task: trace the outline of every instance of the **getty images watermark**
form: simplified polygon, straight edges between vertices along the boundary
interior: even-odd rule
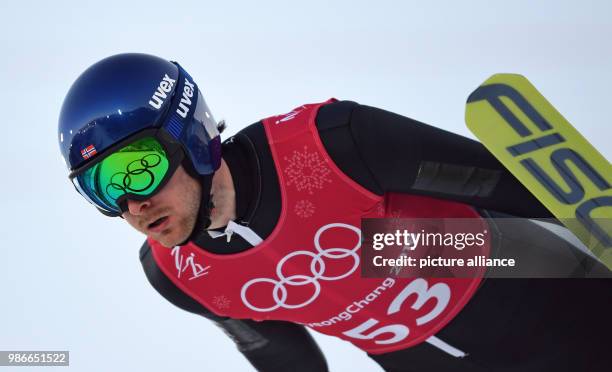
[[[361,268],[363,277],[379,278],[396,277],[410,278],[415,277],[461,278],[490,277],[522,278],[531,277],[563,278],[570,277],[611,277],[612,273],[581,243],[555,220],[532,220],[517,218],[394,218],[381,219],[362,219],[362,231]]]

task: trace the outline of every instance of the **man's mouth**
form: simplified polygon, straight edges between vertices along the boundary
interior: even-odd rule
[[[163,216],[148,224],[147,229],[152,232],[158,232],[165,228],[168,224],[169,217],[167,216]]]

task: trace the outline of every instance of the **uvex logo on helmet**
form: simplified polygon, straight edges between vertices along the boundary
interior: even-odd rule
[[[194,94],[194,83],[190,82],[186,77],[185,80],[185,84],[183,90],[183,95],[180,102],[179,106],[176,111],[181,117],[186,118],[189,111],[189,107],[192,103],[191,99]]]
[[[160,109],[163,103],[168,96],[167,92],[170,93],[176,80],[172,79],[166,74],[160,82],[156,90],[152,96],[152,98],[149,102],[150,105],[156,109]]]

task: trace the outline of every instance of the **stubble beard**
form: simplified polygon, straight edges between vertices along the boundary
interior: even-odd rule
[[[179,202],[175,204],[174,208],[176,212],[175,216],[176,218],[175,224],[171,226],[174,231],[166,231],[162,232],[159,242],[166,247],[170,248],[185,242],[191,235],[197,221],[201,198],[201,188],[199,184],[196,180],[190,179],[194,182],[187,182],[187,186],[180,196]]]

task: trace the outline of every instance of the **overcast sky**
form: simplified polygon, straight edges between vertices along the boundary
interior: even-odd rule
[[[199,84],[216,119],[227,119],[230,134],[262,118],[288,111],[304,103],[318,102],[334,97],[379,107],[470,137],[464,122],[465,99],[481,83],[495,72],[523,73],[608,160],[612,157],[610,111],[612,78],[611,7],[608,1],[461,1],[310,1],[305,2],[233,1],[154,2],[118,1],[0,2],[0,46],[0,102],[3,111],[0,192],[2,196],[0,268],[0,350],[70,350],[71,371],[135,370],[140,371],[228,371],[251,370],[231,341],[208,321],[171,306],[147,284],[137,256],[143,238],[122,220],[103,217],[73,190],[58,150],[57,117],[64,96],[73,80],[88,66],[106,56],[122,52],[146,52],[179,61]],[[378,366],[350,344],[325,336],[315,335],[333,371],[381,371]]]

